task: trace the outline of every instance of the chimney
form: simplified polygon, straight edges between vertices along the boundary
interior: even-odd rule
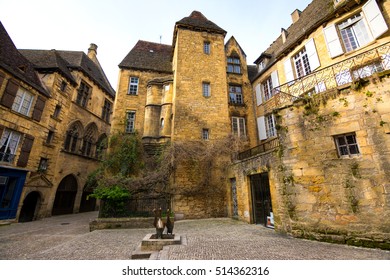
[[[88,51],[88,57],[93,60],[96,58],[97,54],[97,50],[98,46],[96,44],[92,43],[91,43],[89,48]]]
[[[288,35],[287,29],[286,31],[283,27],[281,30],[282,40],[282,42],[285,43]]]
[[[299,9],[295,9],[291,15],[292,21],[293,23],[297,22],[300,17],[301,11]]]

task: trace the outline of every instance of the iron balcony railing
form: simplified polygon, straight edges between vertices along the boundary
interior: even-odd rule
[[[385,71],[390,69],[390,43],[389,42],[379,46],[322,69],[305,76],[276,87],[273,90],[273,97],[264,104],[266,114],[269,113],[274,109],[288,104],[305,94],[311,95],[320,93],[329,90],[346,86],[353,82],[366,78],[376,73]]]
[[[237,159],[239,160],[243,160],[259,154],[261,154],[272,150],[278,147],[279,145],[279,140],[278,138],[274,138],[261,144],[257,146],[239,153]]]
[[[306,94],[311,96],[328,90],[345,87],[354,82],[368,77],[376,73],[385,71],[390,69],[390,44],[389,42],[337,63],[319,70],[310,74],[279,86],[273,89],[271,98],[264,103],[263,102],[265,114],[271,113],[275,109],[290,104]],[[238,160],[243,160],[251,157],[274,149],[279,146],[279,139],[275,138],[238,154]]]

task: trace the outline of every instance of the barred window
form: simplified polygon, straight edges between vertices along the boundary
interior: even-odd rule
[[[206,41],[205,41],[203,46],[203,50],[205,54],[210,54],[210,42]]]
[[[209,129],[204,128],[203,130],[202,128],[202,139],[205,140],[209,140]]]
[[[337,148],[339,156],[339,157],[343,157],[356,155],[360,154],[359,148],[357,142],[355,133],[348,133],[350,134],[346,134],[334,136],[335,141]]]
[[[202,93],[204,97],[209,97],[211,96],[210,83],[208,82],[203,82],[202,85]]]

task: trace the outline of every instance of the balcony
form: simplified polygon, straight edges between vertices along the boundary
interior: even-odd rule
[[[371,76],[376,73],[382,72],[390,69],[390,42],[379,46],[322,69],[300,78],[281,85],[273,89],[273,97],[264,104],[265,112],[270,113],[274,109],[290,104],[304,95],[309,95],[309,96],[330,90],[344,88],[349,86],[353,83]]]
[[[239,153],[237,157],[238,160],[242,160],[261,154],[265,153],[269,151],[273,150],[279,146],[279,139],[277,138],[273,138],[257,146],[247,150]]]

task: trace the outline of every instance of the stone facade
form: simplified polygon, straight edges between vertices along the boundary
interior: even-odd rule
[[[0,176],[11,182],[19,172],[24,172],[23,182],[12,195],[11,186],[6,184],[1,193],[2,199],[10,195],[16,204],[12,207],[13,215],[1,218],[10,221],[28,221],[57,214],[76,213],[80,211],[95,210],[96,204],[91,200],[87,201],[86,196],[90,191],[84,189],[88,174],[98,167],[98,159],[103,153],[110,130],[110,121],[115,93],[104,74],[96,57],[97,46],[92,43],[87,55],[81,52],[34,50],[17,50],[2,25],[1,27],[1,47],[4,54],[14,59],[7,64],[7,58],[1,58],[2,63],[0,70],[1,82],[0,93],[1,101],[1,117],[2,155],[0,164],[1,172]],[[22,72],[12,68],[12,61],[25,67]],[[10,142],[8,135],[20,136],[19,142]],[[32,107],[24,111],[17,108],[18,103]],[[11,161],[6,154],[11,154],[16,157]],[[1,209],[5,213],[11,210]]]
[[[389,224],[385,222],[389,212],[389,152],[388,124],[389,112],[388,77],[390,49],[388,43],[390,1],[341,1],[315,0],[301,13],[295,13],[294,23],[286,30],[282,28],[282,33],[256,61],[256,72],[251,78],[255,101],[259,145],[241,154],[230,170],[229,176],[235,183],[239,219],[255,223],[258,213],[256,209],[258,200],[254,187],[263,187],[252,180],[255,174],[266,174],[269,179],[267,186],[272,204],[272,208],[262,207],[272,222],[261,222],[267,226],[272,225],[278,230],[301,237],[366,246],[389,248]],[[366,41],[360,45],[349,46],[343,39],[343,31],[348,32],[352,18],[357,19],[362,29],[367,35]],[[374,14],[377,18],[377,23],[370,20]],[[357,36],[354,40],[364,40]]]
[[[254,116],[251,87],[247,73],[246,55],[233,37],[225,44],[225,31],[204,17],[200,12],[195,11],[189,16],[175,23],[173,42],[172,46],[163,45],[149,42],[139,41],[120,64],[120,76],[114,114],[113,131],[126,131],[126,116],[129,111],[135,112],[134,131],[141,135],[146,152],[153,153],[153,149],[156,145],[168,142],[194,148],[197,144],[206,153],[233,135],[239,136],[246,147],[250,147],[250,143],[256,143],[256,135],[250,127],[254,125]],[[211,162],[207,163],[213,165],[207,171],[210,178],[202,190],[202,175],[198,172],[207,170],[206,163],[194,164],[191,160],[183,160],[176,166],[171,179],[171,187],[175,189],[172,199],[172,205],[175,213],[183,214],[187,218],[196,218],[220,216],[226,216],[226,187],[224,183],[226,174],[221,171],[230,160],[230,152],[217,157]],[[132,78],[137,78],[138,93],[129,94]],[[228,68],[230,58],[234,58],[234,68]],[[228,91],[234,86],[232,94]]]

